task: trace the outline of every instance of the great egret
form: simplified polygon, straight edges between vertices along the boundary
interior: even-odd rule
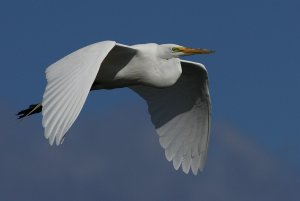
[[[18,113],[19,119],[42,111],[43,118],[42,123],[45,130],[45,135],[51,145],[56,142],[57,146],[62,143],[66,133],[78,116],[90,91],[93,90],[129,87],[146,100],[151,119],[159,136],[159,142],[165,150],[165,154],[168,161],[173,161],[174,168],[178,170],[181,164],[184,172],[188,173],[191,168],[195,176],[199,169],[203,170],[207,154],[210,131],[211,105],[208,84],[208,74],[203,64],[179,59],[180,56],[196,54],[208,54],[214,52],[210,50],[189,48],[173,44],[164,44],[160,45],[152,43],[129,46],[110,41],[103,41],[82,48],[70,54],[51,65],[46,70],[47,85],[44,93],[42,102]]]

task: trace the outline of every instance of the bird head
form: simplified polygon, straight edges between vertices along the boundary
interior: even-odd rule
[[[209,54],[214,53],[214,51],[206,49],[195,48],[191,48],[178,45],[174,44],[163,44],[158,46],[159,50],[159,54],[161,58],[168,59],[173,58],[177,58],[181,56],[185,56],[197,54]]]

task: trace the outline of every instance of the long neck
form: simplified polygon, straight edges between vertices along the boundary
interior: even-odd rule
[[[155,43],[149,43],[145,44],[141,44],[133,45],[132,47],[137,49],[141,51],[144,55],[152,55],[157,57],[158,51],[157,53],[158,47],[159,45]]]

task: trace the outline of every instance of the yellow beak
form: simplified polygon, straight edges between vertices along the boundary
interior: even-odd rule
[[[210,54],[215,52],[216,51],[205,49],[200,49],[184,47],[180,47],[179,46],[178,51],[182,52],[186,55],[201,54]]]

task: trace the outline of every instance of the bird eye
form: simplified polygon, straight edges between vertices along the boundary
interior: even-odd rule
[[[178,52],[179,50],[179,48],[175,47],[173,47],[172,50],[174,52]]]

